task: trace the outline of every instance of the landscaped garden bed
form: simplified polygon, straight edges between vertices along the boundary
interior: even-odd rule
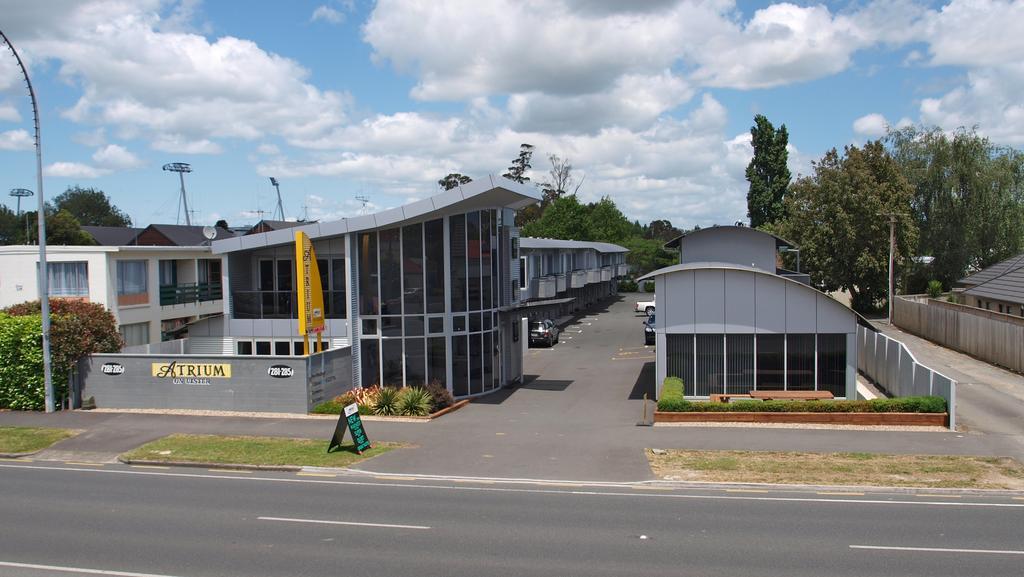
[[[887,399],[853,400],[770,401],[744,400],[727,403],[692,401],[683,398],[683,380],[668,377],[665,382],[655,415],[655,423],[735,422],[756,423],[795,423],[869,425],[947,426],[948,420],[945,400],[940,397],[910,397]]]
[[[355,402],[358,406],[360,415],[367,417],[371,420],[375,418],[407,420],[430,420],[461,408],[470,402],[468,399],[456,402],[444,386],[437,382],[433,382],[424,387],[408,387],[400,388],[375,386],[355,389],[318,405],[313,409],[313,413],[333,415],[342,413],[343,408]]]

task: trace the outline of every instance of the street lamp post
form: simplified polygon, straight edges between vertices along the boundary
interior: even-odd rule
[[[20,208],[21,198],[33,196],[33,191],[22,188],[17,188],[10,191],[10,196],[17,198],[17,209],[16,213],[18,218],[20,218],[22,213]],[[29,233],[29,224],[27,219],[25,223],[26,229],[26,244],[28,243]]]
[[[45,407],[46,412],[55,412],[55,402],[51,371],[49,295],[48,286],[48,274],[46,256],[45,209],[42,173],[42,162],[39,109],[35,93],[28,73],[20,57],[6,35],[0,30],[0,38],[14,56],[26,82],[33,109],[36,158],[36,168],[38,200],[38,211],[37,216],[39,239],[39,261],[38,282],[41,311]]]
[[[190,165],[186,163],[175,162],[166,164],[161,168],[165,171],[176,172],[179,174],[181,189],[180,187],[181,200],[184,207],[186,222],[187,225],[191,226],[190,212],[187,203],[187,198],[184,183],[183,174],[192,171]]]

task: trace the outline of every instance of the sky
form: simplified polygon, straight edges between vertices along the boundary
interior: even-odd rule
[[[271,216],[277,201],[269,177],[278,178],[286,217],[331,220],[398,206],[439,193],[437,180],[454,171],[477,178],[504,173],[524,142],[535,146],[531,180],[543,181],[553,154],[572,162],[583,202],[610,196],[630,220],[668,219],[680,229],[746,220],[744,169],[752,154],[749,131],[756,113],[789,130],[791,172],[806,175],[827,150],[879,138],[890,127],[917,125],[951,130],[973,127],[999,145],[1024,147],[1024,1],[956,0],[947,3],[906,0],[798,2],[794,3],[668,0],[305,0],[244,2],[221,0],[0,0],[0,25],[26,63],[40,104],[46,199],[76,185],[103,190],[137,225],[182,222],[177,175],[160,170],[168,162],[187,162],[193,167],[185,179],[194,224],[249,224]],[[0,52],[0,189],[36,188],[31,105],[13,55]]]

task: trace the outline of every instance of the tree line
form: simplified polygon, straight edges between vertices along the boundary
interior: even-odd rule
[[[89,245],[94,244],[92,237],[80,229],[83,226],[104,226],[127,227],[131,226],[131,220],[127,214],[111,203],[109,197],[101,190],[74,186],[47,202],[44,209],[47,243],[57,245]],[[7,206],[0,204],[0,245],[23,244],[34,244],[38,242],[37,211],[25,211],[19,216]]]
[[[884,138],[832,150],[812,164],[812,173],[792,181],[787,166],[788,135],[784,124],[777,130],[764,116],[758,115],[751,130],[754,155],[746,172],[748,182],[748,214],[751,224],[798,244],[803,268],[817,288],[827,291],[848,290],[855,310],[866,312],[883,308],[887,299],[890,221],[895,224],[896,293],[924,293],[930,281],[939,283],[947,290],[962,277],[1024,251],[1024,155],[1012,148],[996,145],[972,128],[945,132],[937,128],[908,127],[889,130]]]

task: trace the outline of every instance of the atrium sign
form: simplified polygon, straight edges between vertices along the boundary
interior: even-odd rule
[[[158,378],[170,378],[174,384],[199,385],[210,385],[210,379],[231,379],[231,364],[201,363],[187,363],[171,362],[169,363],[151,363],[152,376]]]

